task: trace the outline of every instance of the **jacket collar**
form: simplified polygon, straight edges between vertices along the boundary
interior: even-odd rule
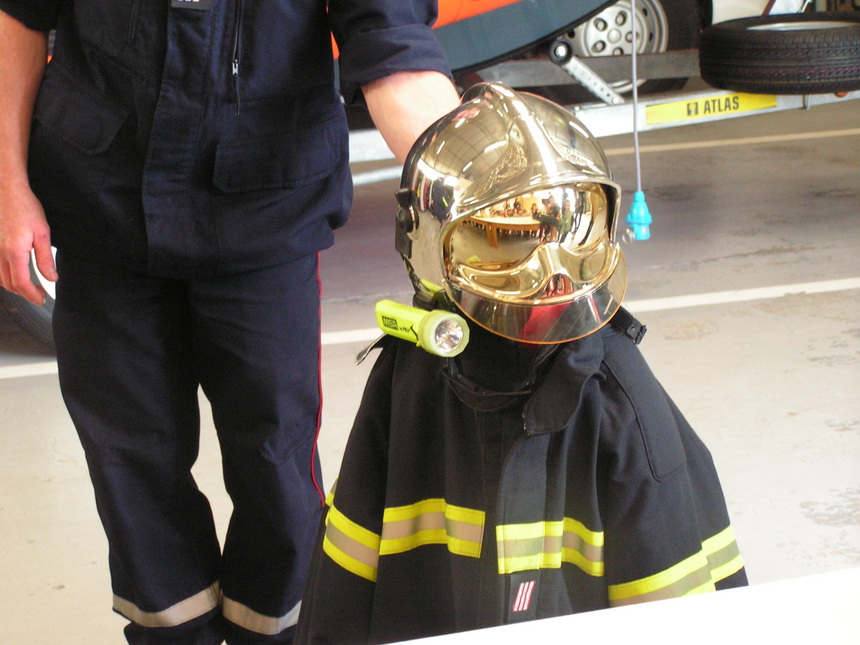
[[[547,374],[531,397],[527,401],[523,412],[526,432],[529,436],[558,432],[566,426],[579,408],[583,400],[586,383],[593,377],[599,377],[603,354],[602,332],[598,331],[583,338],[564,344],[557,353]]]
[[[448,386],[463,403],[473,410],[484,412],[501,411],[518,404],[522,406],[525,429],[529,436],[557,432],[565,427],[580,405],[585,384],[593,376],[599,375],[603,356],[602,333],[597,332],[583,338],[563,344],[529,349],[497,337],[482,337],[478,343],[471,345],[462,356],[446,360],[444,373]]]

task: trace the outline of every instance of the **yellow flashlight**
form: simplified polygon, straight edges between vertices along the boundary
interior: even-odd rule
[[[455,313],[442,310],[434,310],[430,311],[406,305],[390,300],[383,300],[376,303],[375,311],[378,325],[385,333],[414,343],[429,353],[444,357],[456,356],[464,350],[469,341],[469,328],[464,318]]]

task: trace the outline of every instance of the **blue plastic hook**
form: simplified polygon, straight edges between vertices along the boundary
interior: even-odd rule
[[[626,221],[628,228],[628,232],[632,237],[633,240],[640,241],[650,239],[650,229],[649,227],[652,222],[652,218],[645,200],[644,192],[638,189],[634,194],[630,210],[627,216]]]

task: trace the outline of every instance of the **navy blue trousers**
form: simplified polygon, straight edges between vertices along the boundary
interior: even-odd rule
[[[128,643],[215,644],[226,636],[228,643],[290,642],[323,501],[316,441],[320,412],[318,255],[314,254],[288,264],[235,275],[180,280],[159,278],[116,267],[82,261],[60,253],[54,326],[62,394],[84,448],[100,517],[107,535],[115,610],[132,621],[126,631]],[[210,402],[222,455],[224,481],[234,507],[223,549],[217,538],[210,505],[190,474],[199,449],[199,387]]]

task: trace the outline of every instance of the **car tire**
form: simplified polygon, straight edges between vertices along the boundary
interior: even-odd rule
[[[835,93],[860,90],[860,12],[828,12],[762,16],[717,23],[703,30],[699,51],[701,75],[704,81],[715,88],[754,93],[793,95]]]
[[[52,285],[45,280],[38,274],[32,254],[30,266],[31,277],[34,281],[42,284],[48,292],[45,302],[42,306],[38,306],[23,298],[0,288],[0,308],[6,311],[11,319],[26,333],[41,344],[54,349],[52,325],[54,302],[53,290]]]

